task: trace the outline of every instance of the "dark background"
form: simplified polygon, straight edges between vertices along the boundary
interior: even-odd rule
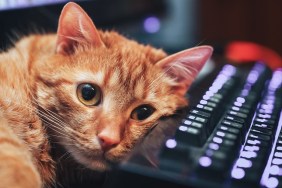
[[[242,40],[255,42],[267,46],[282,55],[282,1],[278,0],[214,0],[87,0],[75,1],[82,6],[94,20],[97,27],[105,29],[114,29],[119,31],[128,37],[132,38],[144,43],[149,43],[162,48],[170,52],[178,51],[182,49],[187,48],[201,44],[210,44],[214,46],[216,53],[222,53],[226,44],[231,41],[236,40]],[[43,2],[43,4],[32,4],[27,0],[23,4],[24,0],[18,1],[22,3],[10,5],[8,0],[2,0],[0,6],[0,49],[5,50],[12,44],[11,41],[15,40],[21,36],[33,32],[56,32],[58,17],[65,1],[48,0],[48,5],[42,0],[36,2]],[[159,29],[154,32],[148,32],[144,27],[145,20],[151,17],[156,18],[159,22]]]
[[[199,18],[200,36],[205,39],[210,43],[222,46],[228,42],[234,40],[245,40],[259,43],[272,49],[282,55],[282,1],[278,0],[206,0],[200,0],[199,13]]]

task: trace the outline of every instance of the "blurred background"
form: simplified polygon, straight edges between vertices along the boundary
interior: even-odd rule
[[[282,1],[278,0],[264,1],[250,0],[161,0],[81,0],[76,2],[82,6],[94,21],[98,28],[107,29],[113,29],[118,31],[130,38],[135,39],[140,42],[153,45],[164,49],[169,52],[173,52],[202,44],[209,44],[214,46],[217,54],[222,54],[226,44],[235,40],[244,40],[258,43],[270,48],[282,55]],[[15,40],[15,35],[20,35],[36,32],[56,32],[58,17],[63,6],[67,2],[64,0],[0,0],[0,49],[4,50],[11,45],[11,40]]]

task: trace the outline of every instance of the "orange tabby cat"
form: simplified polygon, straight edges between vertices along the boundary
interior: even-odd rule
[[[213,49],[207,45],[190,49],[168,56],[161,50],[139,44],[120,35],[115,32],[106,32],[98,31],[86,13],[76,3],[68,3],[62,11],[59,22],[57,34],[45,35],[33,35],[24,38],[15,44],[15,47],[0,55],[0,171],[1,187],[47,187],[52,185],[56,179],[56,168],[60,160],[51,155],[51,145],[56,144],[62,147],[72,159],[86,168],[101,171],[108,169],[110,164],[120,161],[146,133],[160,117],[171,115],[178,109],[188,104],[184,96],[191,83],[203,65],[211,55]]]

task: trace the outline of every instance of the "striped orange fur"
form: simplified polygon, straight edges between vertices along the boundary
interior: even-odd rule
[[[107,32],[99,31],[84,11],[76,3],[68,3],[63,9],[56,34],[32,35],[23,38],[17,42],[13,48],[0,54],[0,171],[1,187],[51,187],[57,179],[57,168],[65,156],[55,156],[51,150],[51,146],[57,145],[69,157],[76,163],[80,164],[89,169],[102,172],[110,168],[110,163],[119,162],[150,129],[160,117],[172,115],[178,109],[188,105],[184,95],[195,77],[212,53],[212,48],[208,46],[197,47],[169,56],[162,50],[147,46],[128,39],[113,31]],[[81,84],[87,84],[92,90],[79,91]],[[91,101],[88,97],[101,96],[95,103],[88,105]],[[95,91],[88,96],[91,91]],[[55,146],[52,150],[56,150]]]

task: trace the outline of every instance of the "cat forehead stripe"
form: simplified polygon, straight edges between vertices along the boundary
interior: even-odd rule
[[[102,85],[103,83],[104,77],[105,79],[105,74],[101,71],[95,73],[91,72],[80,72],[76,73],[75,78],[76,81],[79,82],[93,82],[98,85]]]
[[[108,85],[111,87],[117,85],[120,81],[120,75],[121,77],[120,72],[120,70],[118,69],[114,69],[114,70],[110,76],[109,74],[109,81]]]

